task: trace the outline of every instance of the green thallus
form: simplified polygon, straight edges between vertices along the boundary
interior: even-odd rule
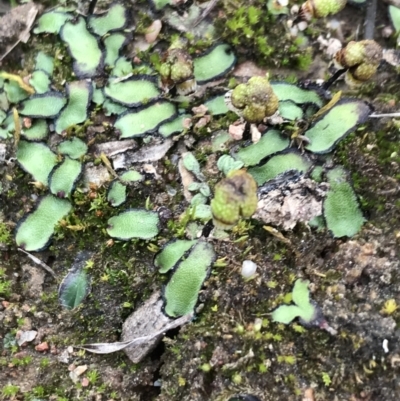
[[[272,312],[272,320],[279,323],[288,324],[296,318],[299,317],[300,323],[306,327],[316,326],[327,331],[333,335],[337,334],[336,330],[329,326],[326,320],[323,316],[321,310],[310,298],[308,286],[310,285],[308,280],[297,279],[294,285],[292,293],[292,300],[293,304],[289,305],[281,305]]]

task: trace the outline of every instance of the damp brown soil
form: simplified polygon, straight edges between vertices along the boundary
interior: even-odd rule
[[[298,224],[292,231],[283,232],[286,242],[271,235],[256,221],[235,231],[227,242],[212,240],[219,259],[199,296],[199,303],[194,320],[183,327],[169,332],[157,348],[140,363],[134,364],[121,352],[109,355],[93,355],[70,346],[86,343],[119,341],[124,319],[166,281],[153,267],[154,249],[182,232],[178,218],[188,206],[182,195],[166,196],[166,184],[180,190],[179,175],[170,154],[156,163],[157,178],[151,177],[138,189],[130,191],[127,205],[143,205],[148,198],[153,209],[163,206],[170,211],[169,220],[164,222],[159,236],[151,241],[111,242],[105,231],[105,221],[116,212],[104,201],[106,188],[73,195],[77,206],[72,220],[58,227],[50,248],[34,254],[56,272],[56,280],[18,250],[11,238],[0,250],[1,284],[10,288],[0,295],[0,400],[62,400],[227,401],[233,394],[252,394],[264,401],[286,401],[305,400],[305,394],[312,392],[314,400],[397,401],[400,397],[399,371],[400,367],[400,311],[384,307],[388,300],[400,301],[399,243],[400,231],[399,187],[400,165],[399,124],[391,119],[377,119],[363,126],[341,143],[334,153],[333,163],[343,164],[349,172],[367,222],[359,234],[350,239],[334,239],[329,233]],[[20,218],[34,206],[36,197],[44,193],[32,186],[27,176],[12,160],[0,167],[1,190],[1,216],[0,237],[13,229]],[[290,292],[297,277],[311,280],[311,295],[328,322],[339,332],[335,336],[317,327],[304,327],[297,323],[286,325],[272,323],[269,314]],[[57,287],[80,250],[93,252],[93,264],[88,271],[92,280],[90,296],[76,309],[68,312],[58,304]],[[353,95],[369,100],[377,110],[388,112],[397,109],[400,82],[393,70],[382,68],[375,81]],[[306,72],[288,68],[279,70],[281,75],[312,79],[314,71],[326,71],[327,63],[317,42],[316,28],[309,33],[314,61]],[[356,27],[364,22],[359,8],[348,7],[336,18],[344,21],[342,32],[345,41],[355,38]],[[207,138],[203,135],[192,147],[210,181],[215,183],[218,177],[207,161],[213,157]],[[256,278],[246,281],[239,275],[243,259],[252,259],[258,265]],[[379,5],[376,39],[388,47],[394,43],[381,37],[380,26],[388,24],[384,3]],[[27,330],[37,330],[36,339],[21,348],[13,340]],[[30,46],[21,46],[10,60],[14,68],[24,56],[29,59]],[[97,116],[88,136],[103,139],[102,117]],[[70,371],[83,364],[88,368],[75,383],[70,379]],[[212,15],[216,17],[225,10],[220,4]],[[340,82],[334,89],[349,90]],[[8,59],[1,66],[7,71]],[[12,385],[19,387],[12,395]]]

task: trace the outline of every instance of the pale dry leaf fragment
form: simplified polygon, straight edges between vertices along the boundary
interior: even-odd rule
[[[183,186],[183,193],[186,200],[186,201],[190,202],[191,201],[193,197],[192,193],[188,190],[188,188],[195,180],[193,174],[184,166],[183,159],[184,154],[181,155],[183,156],[179,159],[178,166],[178,170],[181,178],[181,182]]]
[[[98,154],[104,153],[107,157],[111,157],[116,155],[122,153],[126,152],[128,150],[132,150],[137,149],[138,145],[136,141],[132,139],[122,141],[115,141],[107,142],[96,145],[95,144],[94,151],[97,155]]]
[[[151,145],[142,147],[138,152],[129,153],[127,160],[130,164],[135,163],[148,162],[152,162],[157,161],[163,158],[171,147],[172,147],[174,143],[172,139],[165,139],[162,143],[158,143]]]

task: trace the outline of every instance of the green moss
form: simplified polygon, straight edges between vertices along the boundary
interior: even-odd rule
[[[11,230],[5,223],[0,221],[0,243],[7,245],[11,244],[12,239]]]
[[[245,58],[251,54],[251,58],[257,60],[257,64],[277,67],[286,66],[290,66],[301,69],[306,69],[309,64],[312,60],[312,48],[303,49],[290,36],[285,29],[284,24],[280,24],[276,23],[276,18],[266,12],[266,0],[254,0],[244,5],[237,2],[224,2],[222,15],[215,23],[218,35],[225,41],[229,43],[241,51]]]

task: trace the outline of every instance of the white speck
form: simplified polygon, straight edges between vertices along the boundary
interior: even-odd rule
[[[241,274],[243,277],[243,278],[247,279],[253,276],[256,272],[257,266],[254,262],[249,260],[245,260],[242,264]]]
[[[302,21],[298,23],[297,26],[299,31],[303,31],[308,27],[308,23],[306,21]]]
[[[382,345],[384,352],[387,353],[389,352],[388,344],[388,340],[386,339],[384,339]]]

